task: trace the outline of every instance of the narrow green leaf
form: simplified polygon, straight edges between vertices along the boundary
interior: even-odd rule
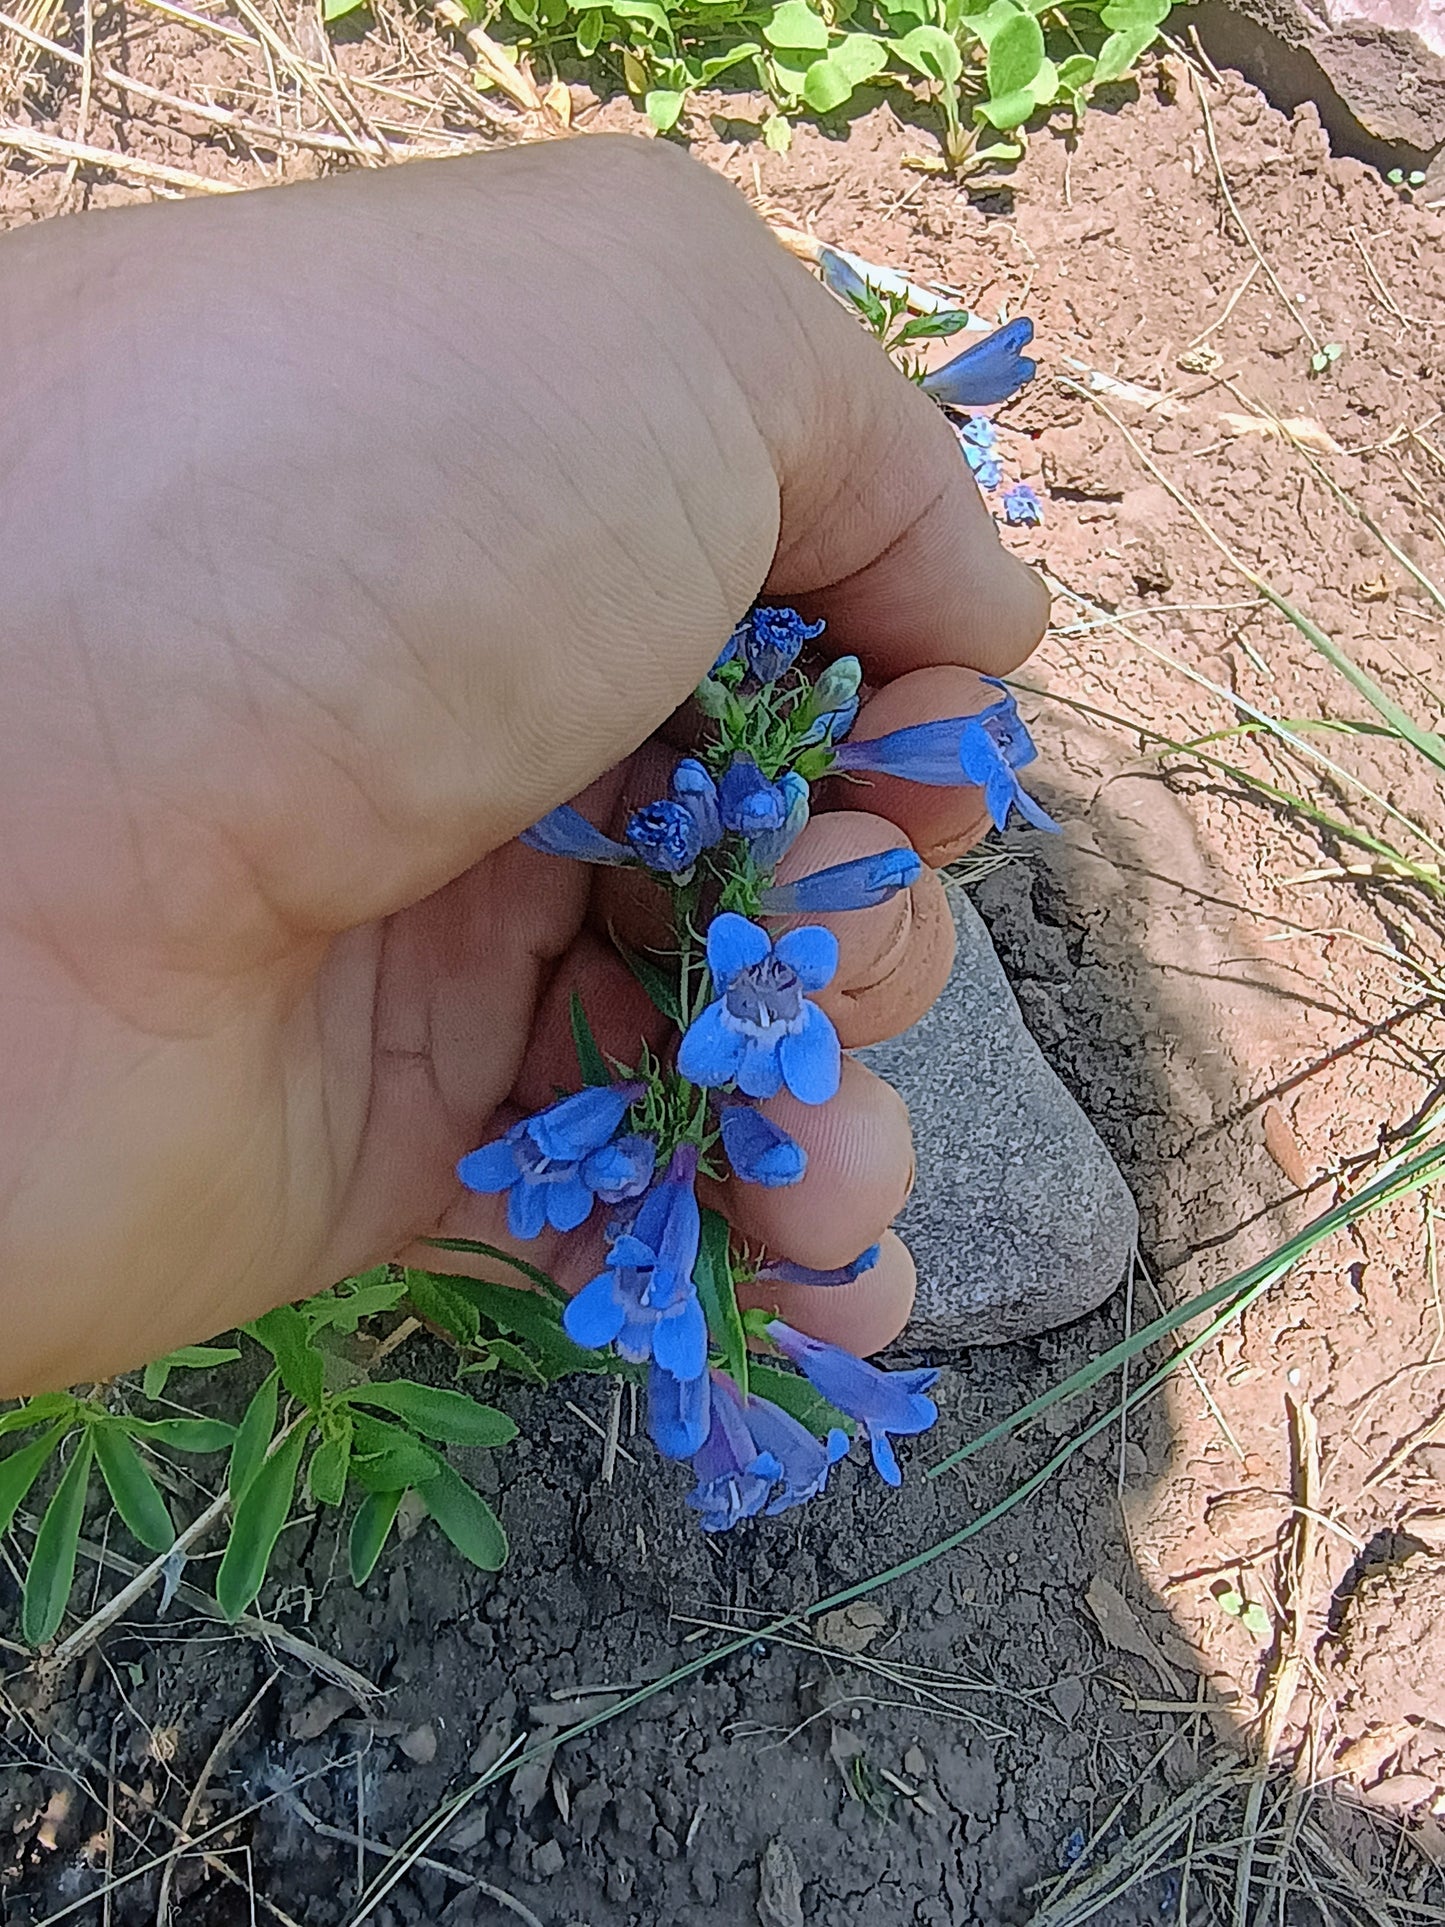
[[[320,1405],[324,1385],[323,1359],[312,1344],[306,1319],[294,1304],[274,1308],[247,1328],[274,1357],[283,1383],[290,1394],[311,1410]]]
[[[990,99],[997,100],[1030,87],[1045,57],[1045,46],[1041,26],[1031,14],[1017,11],[1013,19],[1006,21],[993,36],[988,52],[987,81]]]
[[[0,1536],[8,1531],[15,1513],[60,1442],[71,1428],[68,1418],[56,1424],[41,1437],[0,1457]]]
[[[744,1396],[748,1389],[748,1354],[742,1319],[732,1281],[729,1244],[730,1236],[727,1220],[719,1213],[707,1207],[701,1213],[701,1234],[698,1261],[694,1276],[711,1339],[723,1353],[724,1361]]]
[[[350,1469],[353,1477],[368,1491],[398,1490],[427,1484],[445,1463],[440,1455],[402,1428],[358,1410],[354,1415],[354,1446]]]
[[[202,1454],[224,1450],[234,1444],[237,1428],[224,1421],[212,1419],[185,1419],[143,1420],[127,1418],[120,1422],[131,1435],[179,1451]]]
[[[1096,61],[1094,79],[1095,85],[1106,85],[1120,81],[1130,73],[1139,58],[1157,38],[1157,28],[1147,24],[1112,32],[1104,42]]]
[[[631,972],[642,986],[655,1007],[672,1022],[680,1025],[683,1021],[676,974],[667,972],[642,952],[634,950],[614,940],[614,946]]]
[[[336,1436],[323,1440],[313,1452],[308,1468],[307,1484],[310,1495],[319,1504],[335,1506],[340,1504],[344,1495],[353,1442],[351,1428],[347,1428]]]
[[[611,1082],[610,1071],[593,1033],[579,994],[574,989],[570,997],[569,1008],[570,1024],[580,1071],[584,1084],[591,1086],[604,1086]]]
[[[22,1431],[61,1417],[72,1417],[80,1402],[70,1393],[47,1393],[22,1401],[17,1408],[0,1416],[0,1437],[18,1431]]]
[[[499,1368],[531,1384],[544,1384],[548,1382],[547,1376],[519,1345],[506,1338],[492,1337],[486,1341],[486,1358],[472,1366],[464,1368],[464,1372],[481,1372]]]
[[[40,1648],[50,1640],[60,1624],[71,1590],[94,1450],[92,1434],[88,1429],[81,1435],[74,1455],[46,1509],[35,1542],[25,1580],[22,1610],[22,1635],[30,1646]]]
[[[313,1429],[303,1422],[295,1426],[273,1454],[254,1472],[235,1510],[230,1537],[217,1574],[216,1597],[226,1618],[233,1622],[253,1603],[264,1581],[270,1560],[291,1508],[301,1459]]]
[[[1111,0],[1101,10],[1100,17],[1103,25],[1110,30],[1124,30],[1145,26],[1156,28],[1164,24],[1171,10],[1172,0]]]
[[[829,42],[829,31],[826,22],[802,0],[782,0],[762,30],[764,39],[773,47],[782,49],[825,50]]]
[[[914,70],[928,78],[938,80],[947,85],[956,85],[962,70],[962,59],[953,37],[936,26],[922,25],[913,29],[894,44],[894,54]]]
[[[831,1429],[841,1429],[851,1437],[856,1431],[856,1423],[817,1392],[805,1377],[772,1363],[755,1359],[750,1364],[751,1391],[777,1404],[817,1436],[822,1437]]]
[[[240,1351],[232,1347],[202,1346],[181,1347],[144,1367],[143,1390],[146,1397],[154,1399],[160,1396],[172,1371],[179,1369],[203,1369],[232,1362],[240,1357]]]
[[[447,1465],[422,1488],[420,1495],[427,1510],[456,1549],[473,1564],[484,1570],[497,1571],[505,1564],[508,1548],[505,1532],[491,1507]]]
[[[420,1270],[407,1269],[407,1294],[416,1315],[424,1321],[446,1332],[465,1348],[475,1347],[479,1337],[480,1321],[476,1307],[446,1279]]]
[[[366,1582],[374,1568],[389,1535],[403,1494],[401,1490],[369,1492],[362,1501],[353,1519],[349,1537],[349,1566],[353,1584],[359,1587]]]
[[[551,1276],[516,1256],[484,1242],[459,1238],[431,1238],[423,1241],[439,1249],[465,1252],[490,1258],[514,1270],[527,1279],[550,1301],[559,1305],[565,1302],[566,1296]],[[469,1284],[473,1282],[442,1274],[450,1277],[453,1284]]]
[[[161,1494],[122,1423],[100,1419],[91,1428],[96,1457],[119,1516],[138,1541],[153,1551],[166,1551],[175,1541],[175,1528]]]
[[[502,1446],[516,1437],[517,1428],[511,1418],[459,1391],[430,1387],[407,1379],[361,1385],[345,1395],[349,1401],[391,1413],[425,1437],[444,1443],[489,1447]]]
[[[228,1488],[233,1504],[239,1502],[261,1464],[275,1434],[277,1419],[279,1373],[274,1371],[267,1376],[251,1399],[236,1431],[228,1471]]]
[[[605,16],[600,8],[590,8],[581,15],[576,28],[576,43],[578,51],[582,58],[589,59],[594,55],[602,39],[605,26]]]
[[[913,316],[899,329],[898,342],[950,337],[968,326],[971,319],[970,311],[962,309]]]

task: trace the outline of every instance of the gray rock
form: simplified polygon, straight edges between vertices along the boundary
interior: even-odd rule
[[[905,1037],[860,1053],[861,1058],[897,1089],[911,1108],[918,1166],[916,1188],[897,1225],[919,1264],[918,1299],[906,1339],[952,1349],[1030,1337],[1079,1318],[1101,1304],[1121,1283],[1138,1233],[1137,1208],[1114,1161],[1029,1034],[983,922],[961,892],[954,898],[959,954],[949,983],[930,1013]]]

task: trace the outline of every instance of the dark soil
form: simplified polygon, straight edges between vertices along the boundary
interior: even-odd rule
[[[940,1391],[945,1417],[897,1496],[847,1464],[823,1504],[707,1542],[679,1504],[685,1483],[642,1442],[601,1481],[607,1387],[507,1391],[521,1441],[468,1467],[507,1522],[514,1558],[497,1579],[463,1569],[425,1524],[355,1593],[329,1521],[293,1524],[261,1610],[372,1682],[377,1702],[359,1707],[296,1655],[149,1599],[64,1678],[13,1661],[0,1809],[0,1920],[98,1919],[112,1745],[118,1877],[166,1850],[204,1771],[190,1832],[214,1825],[240,1887],[183,1858],[172,1904],[195,1927],[250,1920],[248,1888],[304,1926],[516,1919],[476,1881],[513,1893],[547,1927],[686,1927],[695,1922],[1001,1927],[1030,1920],[1084,1838],[1132,1834],[1256,1720],[1270,1646],[1218,1603],[1223,1589],[1280,1619],[1280,1560],[1295,1488],[1285,1400],[1309,1404],[1322,1433],[1322,1550],[1289,1742],[1303,1780],[1346,1779],[1413,1834],[1315,1802],[1315,1819],[1361,1877],[1440,1906],[1442,1747],[1441,1543],[1428,1526],[1445,1508],[1445,1337],[1429,1215],[1416,1200],[1310,1258],[1160,1402],[1088,1445],[1052,1483],[968,1544],[835,1614],[752,1644],[559,1748],[543,1770],[485,1789],[426,1850],[457,1876],[416,1865],[368,1912],[353,1833],[397,1848],[521,1734],[544,1739],[601,1707],[578,1697],[631,1689],[930,1546],[997,1503],[1106,1402],[1101,1392],[933,1482],[925,1467],[1155,1313],[1145,1276],[1094,1319],[1042,1341],[952,1361]],[[1066,828],[975,888],[1032,1030],[1119,1160],[1140,1200],[1148,1268],[1171,1304],[1243,1266],[1354,1183],[1438,1088],[1433,992],[1398,956],[1439,961],[1429,911],[1389,882],[1328,875],[1354,856],[1193,763],[1166,778],[1139,727],[1185,742],[1235,717],[1155,652],[1278,714],[1364,716],[1362,701],[1260,600],[1077,385],[1093,372],[1170,398],[1099,397],[1246,563],[1293,597],[1434,728],[1440,726],[1441,612],[1283,441],[1229,422],[1259,402],[1332,438],[1328,469],[1438,583],[1445,575],[1436,415],[1445,409],[1445,228],[1355,162],[1331,160],[1308,107],[1289,122],[1232,78],[1207,93],[1227,184],[1268,265],[1262,269],[1225,202],[1194,82],[1174,59],[1073,138],[1039,137],[1014,180],[979,200],[900,164],[932,141],[885,106],[773,156],[752,137],[746,100],[693,124],[695,149],[775,211],[871,258],[1036,318],[1046,373],[1004,416],[1010,464],[1045,496],[1044,529],[1009,535],[1059,585],[1055,632],[1025,676],[1042,753],[1038,791]],[[232,56],[135,6],[108,14],[108,58],[198,98]],[[158,137],[101,102],[87,138],[215,176],[260,177],[200,129]],[[1439,789],[1375,738],[1339,750],[1397,805],[1441,829]],[[143,191],[17,169],[0,202],[12,220]],[[1179,1917],[1178,1879],[1161,1864],[1095,1917],[1110,1927]],[[156,1919],[156,1875],[141,1872],[110,1899],[117,1925]],[[69,76],[40,72],[41,107],[62,130],[74,108]],[[1125,1595],[1136,1634],[1099,1620],[1100,1579]],[[1264,749],[1233,743],[1231,758],[1292,787]],[[445,1355],[417,1339],[408,1368],[443,1376]],[[1306,333],[1345,352],[1314,376]],[[1290,1922],[1334,1918],[1291,1890]],[[211,1752],[258,1694],[245,1730]]]

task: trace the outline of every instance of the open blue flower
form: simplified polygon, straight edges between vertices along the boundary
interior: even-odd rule
[[[917,724],[868,741],[851,739],[835,750],[833,768],[858,773],[880,773],[930,786],[949,787],[967,783],[981,786],[994,827],[1002,829],[1014,807],[1035,828],[1056,831],[1059,826],[1023,789],[1014,771],[1037,754],[1011,697],[1006,696],[979,715]],[[1005,743],[1013,747],[1012,759]]]
[[[830,1467],[849,1450],[848,1434],[834,1428],[822,1442],[774,1402],[752,1395],[745,1401],[733,1381],[718,1371],[710,1375],[709,1427],[703,1442],[691,1455],[698,1483],[687,1503],[702,1514],[702,1529],[711,1532],[727,1530],[744,1518],[763,1512],[773,1517],[823,1492]]]
[[[727,1104],[720,1113],[720,1126],[724,1147],[732,1170],[741,1180],[768,1188],[783,1188],[799,1182],[805,1173],[807,1160],[805,1151],[788,1133],[761,1112],[745,1104]]]
[[[755,869],[765,876],[776,867],[809,820],[810,794],[808,782],[794,771],[788,770],[779,775],[776,787],[784,802],[784,814],[781,822],[776,828],[754,834],[750,841],[750,853]]]
[[[606,1267],[568,1303],[563,1316],[564,1328],[577,1344],[593,1350],[615,1344],[620,1356],[635,1363],[650,1360],[677,1379],[696,1379],[706,1367],[707,1329],[693,1279],[699,1248],[700,1216],[694,1190],[698,1158],[696,1145],[687,1144],[674,1151],[665,1176],[647,1194],[629,1225],[611,1238]]]
[[[1012,526],[1038,526],[1042,520],[1042,505],[1036,493],[1027,483],[1019,482],[1010,487],[1003,495],[1002,500],[1005,521]]]
[[[481,1147],[460,1159],[456,1172],[464,1187],[482,1194],[508,1193],[508,1224],[513,1237],[534,1238],[547,1226],[566,1233],[584,1223],[601,1188],[610,1186],[618,1167],[608,1150],[629,1108],[643,1092],[638,1082],[592,1087],[562,1100],[513,1126],[502,1139]]]
[[[630,861],[629,849],[594,827],[571,805],[560,805],[521,833],[519,840],[528,846],[547,854],[607,865],[618,865]]]
[[[877,1265],[881,1247],[874,1243],[847,1265],[827,1270],[820,1270],[800,1265],[788,1260],[770,1258],[757,1270],[756,1277],[760,1282],[777,1282],[824,1288],[833,1288],[850,1284]]]
[[[1034,329],[1031,320],[1021,317],[1009,322],[981,341],[965,349],[941,367],[924,376],[920,386],[940,405],[958,409],[990,406],[1005,401],[1036,375],[1037,363],[1021,352],[1033,338]]]
[[[767,1325],[767,1333],[779,1350],[801,1369],[817,1391],[864,1429],[870,1444],[874,1465],[887,1484],[900,1485],[901,1475],[890,1437],[920,1435],[937,1422],[937,1405],[926,1395],[940,1374],[933,1368],[886,1372],[833,1345],[814,1339],[777,1320]]]
[[[779,830],[786,821],[789,800],[779,785],[768,780],[750,757],[739,755],[733,758],[718,787],[718,799],[722,823],[726,829],[750,838]]]
[[[706,1370],[692,1377],[680,1378],[653,1360],[648,1379],[647,1417],[649,1433],[662,1456],[677,1460],[690,1458],[705,1442],[709,1426],[709,1385]]]
[[[769,885],[760,894],[760,909],[765,915],[826,914],[875,907],[915,883],[923,867],[921,860],[912,849],[895,849],[834,865],[790,883]]]
[[[793,608],[758,606],[750,612],[745,650],[749,672],[761,685],[774,682],[791,668],[805,642],[813,640],[824,632],[825,624],[821,621],[808,625]]]
[[[762,928],[740,916],[726,911],[714,919],[707,932],[707,956],[716,998],[690,1025],[679,1048],[678,1069],[684,1078],[705,1088],[717,1088],[733,1081],[750,1097],[769,1098],[785,1085],[799,1101],[810,1104],[826,1103],[837,1091],[840,1079],[840,1044],[830,1019],[803,994],[824,987],[837,971],[838,945],[831,933],[818,926],[802,926],[773,942]]]

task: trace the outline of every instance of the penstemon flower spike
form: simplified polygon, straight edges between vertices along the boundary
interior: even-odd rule
[[[829,1103],[840,1088],[841,1050],[832,1022],[816,998],[832,981],[840,955],[834,932],[808,919],[875,907],[916,883],[922,863],[906,846],[838,863],[780,884],[775,870],[808,821],[813,784],[831,773],[980,788],[997,825],[1016,810],[1037,827],[1055,827],[1017,780],[1037,752],[1004,686],[980,713],[855,740],[863,673],[856,657],[841,657],[810,674],[805,653],[824,630],[786,607],[758,606],[735,628],[699,690],[703,743],[675,766],[664,795],[633,810],[615,837],[564,805],[525,832],[521,841],[544,855],[648,872],[672,903],[675,953],[629,960],[678,1035],[670,1052],[640,1048],[633,1069],[609,1069],[581,1014],[580,1060],[590,1081],[461,1159],[456,1175],[467,1190],[504,1197],[511,1236],[573,1235],[601,1217],[604,1260],[560,1315],[567,1337],[617,1370],[646,1378],[649,1433],[662,1456],[690,1463],[696,1482],[688,1501],[709,1533],[788,1510],[821,1495],[855,1428],[866,1436],[877,1471],[891,1485],[902,1477],[892,1440],[924,1433],[936,1420],[933,1370],[887,1373],[762,1311],[739,1312],[738,1285],[826,1291],[851,1286],[880,1261],[878,1245],[833,1270],[814,1270],[772,1253],[753,1263],[731,1245],[725,1220],[698,1200],[699,1179],[779,1189],[807,1182],[807,1152],[764,1108],[782,1093],[811,1108]],[[1027,336],[1014,327],[958,358],[976,390],[1028,365],[1019,352]],[[765,1397],[750,1380],[748,1340],[773,1349]],[[990,456],[992,427],[966,427],[967,446]],[[767,921],[805,919],[780,935]]]

